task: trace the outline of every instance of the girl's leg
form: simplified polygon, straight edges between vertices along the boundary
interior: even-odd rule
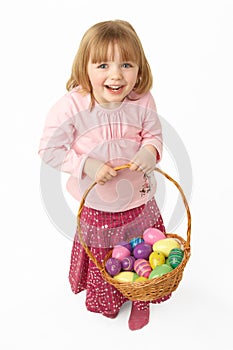
[[[149,302],[137,301],[133,301],[130,315],[128,323],[130,330],[138,330],[142,328],[148,324],[149,323],[150,309]]]
[[[150,311],[150,302],[138,301],[133,301],[130,315],[128,323],[131,330],[137,330],[142,328],[149,323]],[[163,297],[159,299],[152,301],[151,302],[151,303],[156,304],[158,304],[167,300],[171,297],[171,294],[168,295]]]

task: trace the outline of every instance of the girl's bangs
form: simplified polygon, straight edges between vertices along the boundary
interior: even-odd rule
[[[121,62],[125,62],[130,61],[135,63],[139,65],[140,61],[140,51],[139,47],[128,38],[122,38],[114,39],[110,38],[106,40],[106,37],[105,40],[99,40],[94,43],[92,42],[90,55],[92,63],[98,63],[110,61],[114,60],[114,44],[117,44],[119,50]]]

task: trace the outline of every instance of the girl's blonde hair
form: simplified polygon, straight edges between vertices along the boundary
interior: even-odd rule
[[[114,57],[114,44],[117,44],[120,51],[121,59],[126,62],[129,61],[136,63],[139,67],[138,74],[138,78],[134,90],[135,93],[140,95],[146,93],[151,89],[153,80],[151,70],[147,60],[140,40],[132,25],[126,21],[120,20],[111,20],[98,23],[87,30],[82,39],[77,53],[73,62],[71,75],[66,85],[67,90],[69,91],[75,87],[80,86],[83,94],[91,93],[92,106],[94,101],[94,97],[92,93],[92,87],[88,76],[87,67],[90,57],[93,64],[110,60],[109,59],[108,52],[109,45],[112,45],[112,54]]]

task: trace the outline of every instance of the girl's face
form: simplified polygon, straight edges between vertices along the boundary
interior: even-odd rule
[[[131,92],[135,85],[137,81],[138,73],[139,68],[137,64],[128,61],[126,62],[121,60],[117,43],[114,46],[114,58],[107,61],[96,63],[92,63],[90,58],[88,65],[88,73],[89,77],[92,87],[94,96],[97,102],[102,105],[105,105],[105,107],[112,108],[118,103],[123,101],[126,96]],[[110,45],[108,57],[111,58],[111,47]]]

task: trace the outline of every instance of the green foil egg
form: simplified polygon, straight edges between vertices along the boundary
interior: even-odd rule
[[[165,261],[166,265],[171,266],[168,258],[167,257]]]
[[[167,264],[164,264],[156,266],[156,268],[152,270],[152,271],[149,276],[149,280],[152,279],[159,277],[161,277],[163,275],[168,273],[173,270],[171,266],[168,266]]]
[[[171,267],[175,268],[182,262],[184,254],[183,250],[179,248],[175,248],[171,250],[168,257],[168,261]]]

